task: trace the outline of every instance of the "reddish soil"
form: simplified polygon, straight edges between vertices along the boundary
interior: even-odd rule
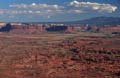
[[[69,38],[56,42],[49,40],[47,43],[46,41],[39,39],[42,37],[35,38],[29,37],[31,38],[21,37],[12,37],[0,36],[0,78],[120,78],[120,37],[115,37],[107,38],[109,37],[90,36],[86,37],[78,36],[73,38]],[[55,38],[59,37],[55,35],[54,38],[57,37]]]

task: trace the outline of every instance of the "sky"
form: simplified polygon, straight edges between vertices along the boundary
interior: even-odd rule
[[[0,22],[56,22],[71,21],[75,21],[79,20],[88,19],[90,18],[103,16],[110,17],[120,17],[120,0],[0,0]]]

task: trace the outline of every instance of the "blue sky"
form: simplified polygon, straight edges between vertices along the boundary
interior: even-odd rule
[[[46,22],[50,21],[48,22],[68,21],[72,21],[86,19],[93,17],[106,16],[120,17],[120,0],[0,0],[0,22]]]

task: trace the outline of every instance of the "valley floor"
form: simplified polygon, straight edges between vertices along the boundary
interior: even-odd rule
[[[120,36],[115,36],[102,33],[78,32],[80,33],[66,34],[53,33],[33,34],[25,34],[19,35],[21,34],[16,34],[0,33],[0,78],[119,78],[120,76]]]

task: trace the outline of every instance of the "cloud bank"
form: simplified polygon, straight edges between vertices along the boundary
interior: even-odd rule
[[[97,3],[88,2],[84,2],[72,1],[74,2],[70,2],[70,6],[72,6],[80,10],[88,11],[92,11],[103,12],[111,13],[115,11],[116,11],[117,7],[110,4],[101,3],[103,4]]]
[[[13,4],[9,5],[9,9],[0,9],[0,15],[5,14],[13,15],[22,14],[29,14],[40,15],[49,16],[57,14],[73,13],[78,14],[86,12],[86,13],[89,12],[97,12],[102,13],[100,12],[104,13],[102,12],[107,13],[112,13],[116,11],[117,8],[118,7],[110,4],[100,3],[93,2],[95,3],[91,2],[85,2],[73,1],[71,2],[67,5],[63,6],[64,5],[60,5],[54,4],[55,5],[43,4],[39,3],[23,4]]]

